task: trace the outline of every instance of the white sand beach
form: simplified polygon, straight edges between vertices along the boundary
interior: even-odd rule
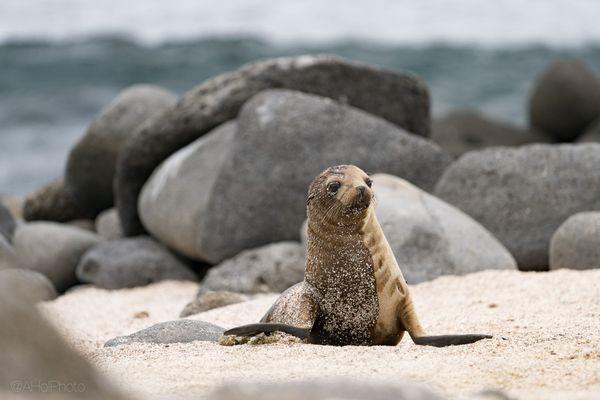
[[[474,392],[488,388],[498,388],[519,399],[600,399],[600,270],[579,271],[559,270],[546,273],[527,273],[515,271],[486,271],[465,276],[447,276],[411,287],[421,321],[430,334],[459,333],[491,333],[495,338],[470,345],[442,348],[416,346],[406,336],[397,347],[337,347],[283,343],[227,347],[205,342],[181,344],[135,344],[104,348],[104,342],[116,336],[129,334],[159,322],[177,319],[182,307],[195,296],[197,285],[192,283],[168,281],[140,288],[110,291],[88,287],[72,291],[51,302],[40,305],[43,313],[75,347],[126,393],[138,398],[203,399],[215,386],[232,381],[256,381],[265,382],[337,378],[346,378],[393,383],[412,382],[423,383],[451,398],[463,398]],[[254,300],[213,310],[190,317],[228,327],[257,321],[277,296],[265,295]]]

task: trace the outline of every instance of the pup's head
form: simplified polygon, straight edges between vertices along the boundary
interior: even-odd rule
[[[318,175],[310,185],[307,201],[307,210],[309,221],[314,222],[331,224],[340,226],[357,225],[362,222],[370,207],[373,199],[373,193],[371,187],[372,181],[368,175],[358,167],[351,165],[341,165],[328,168]]]

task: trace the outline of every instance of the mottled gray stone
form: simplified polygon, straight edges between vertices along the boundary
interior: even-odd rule
[[[124,237],[123,232],[117,211],[114,207],[104,211],[98,215],[95,221],[95,229],[98,234],[105,239],[110,240],[116,240]]]
[[[487,117],[475,110],[459,110],[451,113],[442,118],[435,120],[432,125],[431,140],[436,143],[450,154],[457,157],[469,151],[498,146],[517,146],[530,143],[541,142],[550,142],[551,140],[540,133],[524,129]]]
[[[15,220],[23,220],[23,210],[25,199],[23,196],[17,195],[0,195],[0,204],[8,210],[12,215]]]
[[[507,393],[498,389],[486,389],[481,391],[480,391],[469,396],[467,400],[518,400],[518,399],[508,395]]]
[[[550,269],[568,268],[581,270],[585,269],[600,268],[600,212],[582,212],[569,217],[556,231],[552,237],[550,245]]]
[[[76,219],[78,220],[73,220],[66,223],[68,225],[84,230],[91,232],[96,233],[94,221],[90,219]]]
[[[18,291],[23,299],[33,304],[38,302],[51,300],[57,297],[57,293],[51,281],[44,275],[38,272],[30,270],[13,268],[11,269],[0,270],[0,292],[4,292],[13,289]]]
[[[405,178],[426,189],[432,188],[450,161],[450,157],[434,144],[422,138],[408,133],[384,120],[327,98],[284,90],[264,91],[245,104],[238,118],[237,133],[220,127],[221,132],[202,139],[176,153],[160,166],[146,184],[140,198],[140,214],[145,227],[162,242],[192,258],[217,263],[246,249],[286,240],[298,240],[299,229],[305,216],[305,199],[309,183],[323,168],[344,163],[355,164],[366,170],[391,173]]]
[[[140,286],[167,279],[197,281],[196,275],[181,261],[166,248],[149,237],[139,237],[103,242],[87,251],[81,259],[76,269],[77,277],[83,282],[87,282],[106,289],[115,289]]]
[[[588,125],[600,115],[600,80],[585,64],[577,60],[560,60],[551,65],[547,71],[543,74],[533,91],[529,103],[529,119],[532,127],[548,134],[559,141],[572,141],[582,134]]]
[[[278,400],[282,399],[291,400],[327,400],[331,399],[344,400],[444,400],[440,396],[424,386],[412,384],[402,384],[388,385],[365,382],[336,379],[329,381],[323,380],[300,382],[266,383],[230,383],[215,390],[208,396],[208,400]]]
[[[66,191],[63,180],[59,179],[48,184],[35,191],[26,197],[23,208],[23,217],[25,221],[35,221],[40,220],[44,221],[67,222],[74,220],[91,218],[93,216],[78,204],[71,194]]]
[[[20,267],[37,271],[47,276],[53,283],[58,291],[64,291],[78,282],[75,275],[75,269],[81,257],[87,250],[101,241],[100,237],[90,232],[70,226],[49,222],[34,222],[21,225],[16,230],[13,242],[18,262]]]
[[[585,131],[581,136],[577,138],[576,143],[600,142],[600,117],[591,123]]]
[[[0,270],[4,269],[13,268],[18,268],[18,263],[17,258],[13,247],[3,235],[0,235]]]
[[[202,222],[208,218],[207,213],[213,212],[208,206],[212,197],[216,195],[213,191],[223,165],[226,161],[234,140],[237,128],[235,122],[228,122],[218,127],[212,132],[174,154],[157,169],[143,190],[139,199],[139,215],[146,229],[166,245],[191,257],[197,256],[197,244],[204,235],[211,235],[210,231],[203,231]]]
[[[185,317],[210,310],[216,308],[224,307],[225,306],[242,302],[248,300],[248,296],[228,291],[206,291],[205,289],[201,289],[196,298],[192,302],[188,303],[180,313],[180,317]]]
[[[4,205],[0,203],[0,235],[4,236],[10,243],[16,226],[15,220],[12,214]]]
[[[66,188],[81,206],[93,215],[113,205],[113,182],[117,157],[122,146],[134,133],[137,128],[152,116],[174,105],[177,99],[176,95],[159,87],[151,85],[135,85],[125,89],[109,104],[102,111],[94,120],[84,135],[69,153],[65,175]]]
[[[214,342],[218,341],[225,329],[207,322],[194,320],[183,319],[160,323],[134,333],[130,335],[117,337],[110,340],[105,343],[105,347],[110,347],[138,342],[147,343],[167,344],[174,343],[186,343],[196,341],[207,341]]]
[[[23,394],[32,399],[84,399],[88,400],[125,399],[105,379],[99,375],[90,362],[73,350],[27,299],[27,294],[21,292],[19,287],[0,289],[0,352],[1,356],[0,369],[0,390],[5,389],[15,392],[15,382],[25,385],[31,383],[31,392],[24,386]],[[59,393],[58,388],[52,393],[43,384],[54,385],[62,384],[66,388]]]
[[[202,289],[217,291],[224,290],[250,294],[257,293],[282,292],[296,283],[302,281],[305,267],[305,248],[298,242],[280,242],[244,251],[210,269],[202,283]]]
[[[376,214],[387,239],[408,283],[417,283],[436,278],[443,275],[461,275],[489,269],[518,269],[513,257],[497,239],[481,225],[463,212],[401,179],[390,175],[373,175],[374,187],[376,198]]]
[[[513,255],[521,270],[547,270],[549,264],[548,255],[551,236],[565,219],[579,211],[600,210],[600,197],[596,188],[600,187],[600,144],[586,144],[564,145],[530,145],[519,148],[497,148],[467,153],[448,168],[438,184],[434,194],[463,210],[484,226],[502,242]]]
[[[272,88],[286,88],[332,98],[379,116],[415,134],[427,136],[429,131],[429,94],[421,80],[409,74],[384,70],[352,62],[331,55],[318,55],[271,59],[243,66],[236,71],[220,75],[205,82],[184,95],[178,103],[167,111],[144,124],[123,149],[119,157],[116,180],[116,202],[126,235],[139,234],[143,229],[137,215],[138,195],[144,183],[159,164],[174,152],[192,142],[220,124],[235,118],[244,103],[259,92]]]

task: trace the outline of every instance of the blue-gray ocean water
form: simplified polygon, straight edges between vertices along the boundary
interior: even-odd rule
[[[414,72],[425,80],[432,94],[434,115],[439,116],[453,109],[467,107],[476,108],[492,116],[522,125],[526,124],[528,94],[540,73],[555,59],[569,56],[583,60],[596,72],[600,71],[600,44],[563,47],[537,45],[497,46],[436,44],[410,45],[381,45],[365,42],[346,41],[317,45],[274,44],[256,39],[235,38],[174,41],[157,44],[146,44],[116,36],[107,36],[71,41],[8,41],[0,46],[0,193],[23,194],[60,175],[69,149],[84,132],[94,115],[123,88],[134,83],[155,83],[181,94],[211,76],[234,69],[245,63],[262,58],[309,53],[331,53],[383,67]]]

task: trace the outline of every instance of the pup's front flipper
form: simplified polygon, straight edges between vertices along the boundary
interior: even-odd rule
[[[276,301],[263,317],[259,323],[250,324],[237,327],[224,332],[224,336],[249,337],[255,336],[262,333],[267,334],[275,332],[281,332],[292,335],[305,341],[309,336],[318,313],[318,307],[317,303],[314,299],[314,289],[305,282],[301,282],[287,289]]]
[[[443,347],[455,345],[461,345],[473,343],[483,339],[488,339],[493,337],[491,335],[479,334],[464,334],[462,335],[445,335],[427,336],[413,337],[413,342],[418,345],[422,345],[439,347]]]
[[[443,347],[455,345],[461,345],[473,343],[483,339],[488,339],[493,337],[491,335],[481,334],[440,335],[431,336],[426,335],[417,317],[414,306],[405,281],[400,280],[397,285],[400,289],[403,295],[402,301],[400,307],[400,323],[408,332],[415,344],[428,346]]]
[[[249,336],[255,336],[261,333],[269,334],[275,332],[281,332],[289,334],[299,338],[303,340],[307,339],[310,333],[311,328],[302,328],[290,325],[279,323],[258,323],[245,325],[226,330],[223,335],[227,336],[228,335],[248,337]]]

